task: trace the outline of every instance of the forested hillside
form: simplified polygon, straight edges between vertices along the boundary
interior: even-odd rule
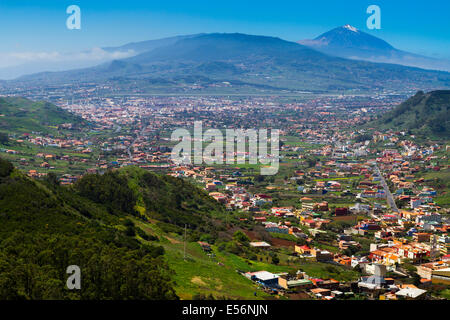
[[[149,243],[149,237],[128,218],[148,221],[147,217],[160,218],[162,226],[176,229],[185,223],[198,232],[207,230],[212,220],[207,217],[215,211],[218,215],[223,209],[202,191],[183,181],[169,177],[161,177],[136,168],[121,171],[109,172],[103,175],[87,175],[74,185],[69,187],[60,186],[54,176],[50,175],[44,180],[32,180],[18,171],[7,161],[0,159],[0,299],[177,299],[174,289],[173,274],[165,260],[163,247]],[[79,265],[82,275],[82,290],[67,290],[66,285],[66,268],[70,265]]]
[[[409,130],[413,133],[418,134],[423,134],[429,137],[439,137],[448,138],[450,134],[450,90],[441,90],[427,93],[421,91],[403,103],[394,108],[393,110],[385,114],[375,121],[368,124],[373,127],[388,128],[395,130]]]

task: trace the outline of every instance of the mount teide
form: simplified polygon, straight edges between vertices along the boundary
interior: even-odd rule
[[[394,47],[387,42],[381,39],[364,32],[350,25],[346,25],[331,30],[323,34],[312,40],[300,40],[298,43],[327,54],[330,55],[356,60],[362,60],[383,63],[389,63],[428,69],[437,70],[450,71],[450,61],[431,58],[399,50]]]

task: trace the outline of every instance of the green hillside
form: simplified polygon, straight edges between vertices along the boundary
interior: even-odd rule
[[[434,91],[427,93],[420,91],[415,95],[375,121],[368,124],[368,126],[384,129],[403,130],[408,130],[415,134],[420,134],[429,137],[448,138],[450,134],[450,90],[442,90],[440,91]]]
[[[57,133],[57,126],[71,122],[75,127],[84,123],[83,119],[64,110],[50,103],[42,101],[36,102],[24,98],[14,97],[0,97],[0,131],[6,132],[25,133],[33,132],[52,133]]]
[[[136,228],[125,219],[125,212],[121,212],[121,202],[133,192],[124,186],[115,195],[119,199],[109,207],[97,204],[83,197],[77,188],[66,188],[55,184],[51,176],[45,181],[35,181],[15,170],[10,163],[0,159],[0,299],[169,299],[177,298],[173,290],[172,275],[163,257],[164,248],[139,241],[134,235]],[[82,275],[82,290],[68,290],[65,286],[67,276],[66,269],[69,265],[79,265]],[[109,182],[113,181],[116,175],[112,175]]]
[[[238,274],[233,261],[244,259],[228,253],[229,258],[213,259],[207,256],[195,241],[202,240],[214,243],[223,227],[224,208],[200,189],[183,180],[165,176],[159,176],[133,166],[100,175],[87,175],[72,186],[60,186],[55,176],[51,175],[42,180],[34,180],[22,174],[8,162],[0,159],[0,299],[159,299],[194,298],[199,294],[233,298],[252,298],[256,287],[252,282]],[[78,265],[82,273],[82,290],[71,291],[64,287],[68,276],[65,271],[68,265]],[[188,225],[187,260],[183,260],[184,250],[184,225]],[[269,269],[274,266],[268,264],[259,267]],[[255,298],[263,298],[267,294],[261,293]]]
[[[15,169],[8,161],[0,160],[0,299],[14,298],[41,299],[165,299],[176,298],[173,288],[172,273],[164,257],[164,250],[159,244],[158,238],[150,235],[137,226],[130,219],[146,226],[150,225],[146,217],[146,209],[137,205],[140,200],[149,208],[148,215],[174,224],[158,222],[159,228],[168,229],[164,233],[178,230],[177,224],[188,223],[191,230],[207,230],[209,223],[208,216],[214,212],[220,213],[223,209],[202,191],[183,181],[173,178],[160,177],[136,168],[121,172],[109,172],[102,175],[88,175],[71,187],[59,186],[53,176],[37,181],[27,177]],[[73,264],[80,266],[83,276],[82,291],[70,291],[65,289],[66,267]],[[199,207],[192,207],[191,202],[197,203]],[[140,214],[135,208],[141,208]]]

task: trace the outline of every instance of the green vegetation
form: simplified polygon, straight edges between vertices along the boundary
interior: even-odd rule
[[[3,178],[8,177],[13,170],[14,169],[13,165],[9,162],[5,160],[0,158],[0,178]],[[0,181],[1,183],[1,179]]]
[[[441,291],[440,295],[444,298],[448,300],[450,299],[450,289],[446,289],[442,291]]]
[[[327,279],[331,278],[340,281],[352,281],[357,280],[360,275],[357,271],[347,268],[336,265],[332,265],[324,263],[314,262],[316,263],[304,263],[299,265],[300,269],[305,272],[312,277]]]
[[[5,133],[0,132],[0,144],[7,145],[9,141],[9,138],[7,134]]]
[[[72,187],[61,187],[51,175],[45,181],[35,181],[14,170],[11,164],[4,160],[0,160],[0,258],[0,299],[177,299],[173,286],[173,272],[164,260],[164,250],[161,246],[149,244],[147,240],[141,240],[142,230],[125,217],[132,213],[134,192],[124,182],[124,177],[117,172],[108,173],[103,176],[88,175]],[[66,269],[70,265],[78,265],[82,272],[82,290],[72,291],[65,289]],[[159,183],[156,177],[153,183]],[[147,237],[152,240],[157,238]]]
[[[23,133],[39,132],[57,134],[59,125],[70,123],[74,126],[86,125],[85,121],[79,117],[68,112],[48,102],[35,102],[24,98],[14,97],[0,97],[0,131],[8,132]],[[4,143],[0,140],[2,144]]]
[[[270,235],[274,238],[276,238],[290,241],[297,242],[298,238],[296,236],[289,234],[278,233],[270,232]]]
[[[203,191],[182,180],[166,176],[159,176],[135,167],[130,167],[100,175],[87,175],[72,186],[60,186],[55,175],[50,173],[44,180],[33,180],[23,175],[7,161],[0,159],[0,277],[0,299],[176,299],[180,297],[188,300],[203,294],[214,298],[257,299],[263,298],[268,295],[260,291],[255,298],[256,285],[235,271],[238,265],[247,264],[247,259],[226,251],[220,251],[213,245],[213,256],[206,255],[195,241],[201,240],[213,243],[218,240],[218,231],[223,229],[219,224],[225,210]],[[78,265],[82,273],[82,290],[68,290],[65,286],[67,277],[66,268],[70,265]],[[249,238],[242,232],[237,230],[231,243],[244,248],[242,253],[248,252]],[[291,268],[274,266],[268,263],[256,262],[252,269],[287,270]],[[185,260],[182,233],[184,224],[190,226]]]
[[[450,98],[450,91],[441,90],[428,93],[420,91],[415,95],[389,112],[385,114],[379,119],[368,124],[370,126],[384,129],[389,128],[395,130],[408,130],[414,134],[421,134],[429,137],[440,137],[448,138],[450,131],[450,106],[448,102]]]
[[[213,218],[225,217],[225,212],[224,207],[219,204],[204,191],[194,186],[187,181],[169,176],[160,176],[136,167],[128,167],[119,171],[118,175],[119,179],[125,179],[128,183],[128,187],[134,192],[134,199],[139,199],[138,204],[144,208],[147,216],[152,219],[160,221],[165,228],[170,228],[174,231],[178,231],[186,225],[191,230],[196,230],[198,237],[202,233],[210,234],[214,239],[217,235],[217,228],[213,224]]]

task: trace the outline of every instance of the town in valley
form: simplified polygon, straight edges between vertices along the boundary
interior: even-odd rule
[[[87,89],[69,97],[62,91],[40,96],[30,92],[26,98],[34,101],[45,100],[78,117],[84,125],[68,122],[46,127],[41,132],[19,129],[8,133],[0,146],[1,156],[30,177],[40,179],[55,177],[61,185],[73,185],[85,175],[97,174],[134,167],[186,180],[203,190],[226,210],[218,238],[191,232],[189,226],[181,225],[169,230],[136,218],[134,223],[150,234],[165,239],[162,246],[176,259],[183,261],[175,264],[178,294],[184,298],[315,299],[448,299],[449,247],[449,144],[445,139],[433,141],[424,139],[409,130],[390,128],[385,130],[370,125],[372,121],[406,99],[406,94],[383,93],[375,96],[357,95],[246,96],[144,95],[111,95],[100,98]],[[279,170],[275,176],[260,175],[259,164],[212,165],[180,164],[172,161],[171,152],[174,142],[169,137],[176,128],[192,128],[194,121],[202,121],[205,128],[276,128],[280,130]],[[216,272],[224,272],[231,283],[224,284]],[[145,208],[138,205],[137,210],[145,216]],[[249,159],[248,151],[238,156]]]

